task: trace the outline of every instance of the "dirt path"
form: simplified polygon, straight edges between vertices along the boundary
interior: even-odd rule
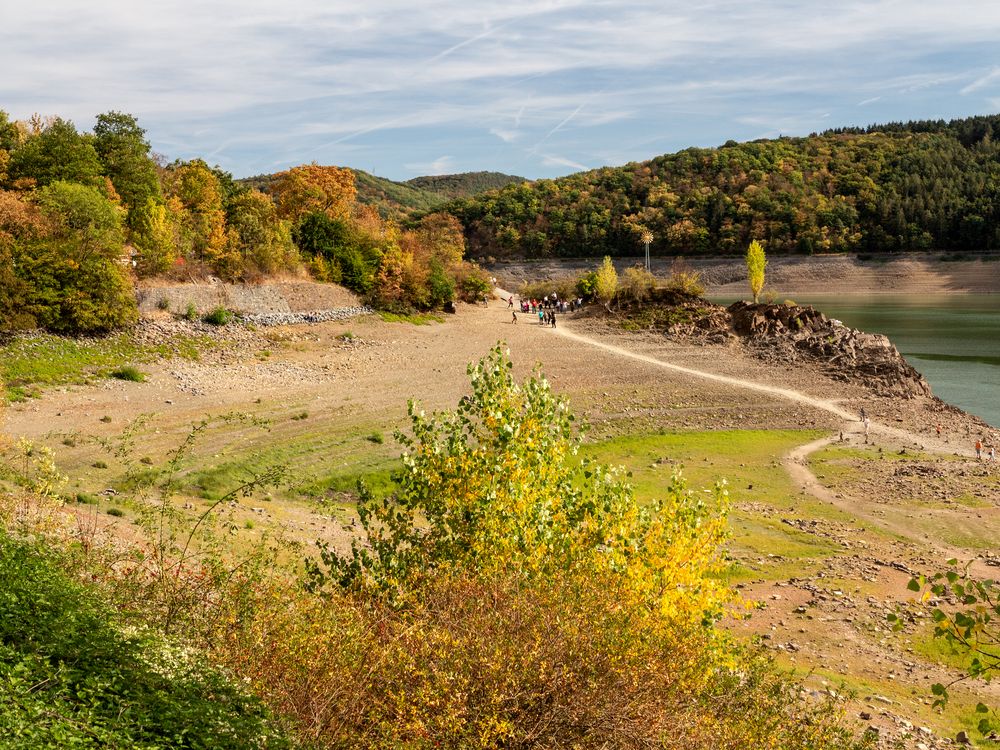
[[[869,504],[844,494],[831,491],[820,482],[808,465],[808,456],[838,441],[838,436],[829,436],[799,446],[782,457],[782,465],[799,488],[816,498],[856,517],[903,538],[918,541],[948,557],[964,557],[967,552],[941,543],[924,534],[918,539],[914,539],[914,528],[872,512]],[[839,437],[858,435],[863,431],[856,415],[839,405],[836,401],[817,398],[793,389],[778,387],[747,379],[714,373],[672,363],[591,338],[563,327],[550,330],[579,344],[597,348],[618,356],[635,360],[683,374],[788,400],[796,404],[822,410],[844,420]],[[955,448],[940,441],[902,429],[871,421],[869,429],[872,436],[881,435],[896,441],[939,453],[956,453]],[[973,455],[967,449],[964,455]]]

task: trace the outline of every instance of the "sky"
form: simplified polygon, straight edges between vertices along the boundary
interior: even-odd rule
[[[872,0],[865,2],[770,0],[719,1],[479,0],[144,0],[38,0],[0,5],[0,109],[21,120],[35,113],[67,117],[82,130],[91,130],[96,114],[117,109],[137,116],[155,150],[169,159],[201,157],[241,177],[311,162],[349,166],[400,181],[420,175],[490,170],[538,178],[646,159],[685,148],[895,120],[960,117],[1000,112],[1000,3],[990,0]]]

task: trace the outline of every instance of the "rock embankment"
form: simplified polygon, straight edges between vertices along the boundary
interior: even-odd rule
[[[726,308],[696,297],[683,297],[675,293],[660,291],[644,309],[627,311],[628,317],[662,325],[667,335],[675,339],[713,344],[740,342],[746,351],[763,360],[783,366],[791,366],[806,360],[819,365],[826,374],[841,381],[863,384],[878,395],[907,398],[931,396],[930,387],[918,371],[910,365],[886,336],[856,330],[826,316],[812,307],[787,304],[749,304],[739,301]]]
[[[732,329],[764,356],[791,364],[801,358],[809,358],[822,364],[824,371],[835,379],[863,383],[880,395],[908,398],[931,395],[930,387],[920,373],[910,365],[885,335],[867,333],[844,325],[809,306],[762,304],[756,305],[738,302],[726,308]]]
[[[374,312],[371,307],[363,306],[352,306],[326,310],[320,310],[308,312],[276,312],[249,314],[244,314],[239,317],[243,322],[261,326],[275,326],[320,323],[345,320]]]

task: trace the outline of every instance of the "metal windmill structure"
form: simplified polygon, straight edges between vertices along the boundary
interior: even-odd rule
[[[650,245],[654,238],[652,232],[647,229],[643,229],[640,238],[645,246],[645,267],[648,272],[650,269]]]

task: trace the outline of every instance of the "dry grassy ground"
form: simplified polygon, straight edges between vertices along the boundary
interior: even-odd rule
[[[112,437],[141,414],[151,414],[135,450],[154,465],[205,415],[241,410],[271,420],[268,431],[238,425],[212,432],[200,457],[186,472],[186,500],[195,511],[252,468],[279,461],[293,466],[293,484],[231,510],[242,529],[233,542],[278,525],[304,546],[319,537],[343,544],[350,534],[351,484],[357,476],[384,483],[398,450],[391,433],[404,425],[407,399],[418,398],[426,410],[452,407],[467,387],[466,364],[481,357],[498,339],[506,342],[521,376],[537,364],[591,426],[588,451],[633,470],[640,498],[652,492],[680,464],[697,488],[726,476],[733,504],[733,582],[763,606],[739,631],[763,636],[785,664],[811,673],[809,689],[841,690],[841,682],[858,692],[848,711],[856,718],[911,746],[939,744],[938,736],[969,726],[976,691],[1000,704],[997,686],[955,688],[956,702],[943,717],[930,711],[929,685],[955,675],[955,657],[934,646],[920,617],[902,634],[889,633],[884,614],[908,598],[909,571],[935,569],[953,554],[988,569],[1000,537],[1000,470],[969,457],[977,425],[929,400],[889,402],[806,369],[790,370],[749,358],[737,347],[678,345],[652,334],[624,333],[611,321],[561,315],[558,330],[544,329],[525,315],[514,325],[505,304],[495,300],[487,307],[465,306],[441,322],[417,325],[368,316],[341,323],[256,330],[225,329],[220,344],[195,361],[173,359],[145,365],[147,382],[100,381],[97,385],[55,388],[8,410],[5,432],[51,443],[75,491],[96,494],[115,486],[118,469],[87,436]],[[868,443],[853,417],[863,405],[875,421]],[[151,337],[185,324],[165,320],[146,324]],[[82,512],[100,514],[117,499],[107,494]]]

